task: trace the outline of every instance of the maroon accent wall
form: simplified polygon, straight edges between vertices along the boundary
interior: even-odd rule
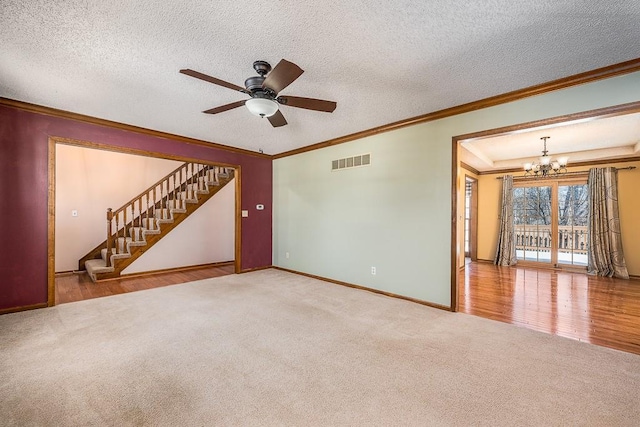
[[[48,137],[53,136],[75,139],[166,154],[237,165],[242,166],[242,209],[249,210],[250,216],[242,219],[242,270],[270,266],[272,261],[272,163],[270,159],[116,129],[67,119],[29,112],[0,105],[0,310],[47,303],[47,271]],[[259,212],[254,208],[258,204],[265,204],[265,210]]]

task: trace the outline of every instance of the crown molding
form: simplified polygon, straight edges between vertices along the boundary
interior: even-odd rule
[[[476,175],[481,175],[481,174],[478,170],[471,166],[461,161],[460,162],[460,167],[468,171],[469,172],[473,173]]]
[[[340,144],[413,125],[441,119],[522,99],[570,87],[630,73],[640,71],[640,58],[597,69],[525,88],[499,95],[422,115],[366,130],[281,153],[271,156],[275,159],[281,158]]]
[[[99,118],[81,114],[11,99],[0,97],[0,105],[11,107],[22,110],[45,115],[51,116],[118,129],[156,137],[174,140],[190,144],[198,145],[232,152],[242,154],[269,159],[273,156],[248,150],[178,135],[131,125]]]
[[[630,73],[640,71],[640,58],[631,60],[522,89],[437,111],[380,126],[274,155],[270,155],[249,150],[145,128],[67,111],[16,100],[0,97],[0,105],[8,106],[26,111],[88,123],[158,137],[170,139],[186,143],[197,145],[268,159],[277,159],[340,144],[413,125],[428,122],[498,105],[541,94],[574,86]]]
[[[636,156],[632,157],[628,157],[608,159],[597,160],[578,162],[572,163],[568,166],[572,167],[584,167],[619,163],[636,162],[640,162],[640,156]],[[484,171],[479,173],[480,176],[493,175],[500,175],[504,174],[513,173],[524,172],[523,168],[512,168],[508,169],[504,169],[488,171]]]

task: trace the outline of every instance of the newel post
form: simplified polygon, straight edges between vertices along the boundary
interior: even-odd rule
[[[107,236],[106,245],[107,253],[105,263],[106,261],[106,267],[110,267],[111,259],[112,237],[112,225],[113,213],[111,208],[107,208]]]

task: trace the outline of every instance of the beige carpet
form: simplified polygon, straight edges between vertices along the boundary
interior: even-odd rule
[[[0,425],[76,426],[80,425],[227,426],[270,425],[327,426],[359,425],[416,426],[480,425],[503,426],[549,425],[640,426],[640,356],[599,347],[462,314],[454,314],[407,302],[274,270],[265,270],[57,306],[49,309],[0,316]]]

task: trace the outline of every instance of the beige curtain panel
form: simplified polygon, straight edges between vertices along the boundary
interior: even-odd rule
[[[617,170],[612,167],[590,169],[588,181],[589,195],[588,248],[588,272],[595,275],[628,279],[629,275],[627,270],[623,252],[619,215],[617,181]]]
[[[494,263],[495,265],[506,266],[517,264],[515,242],[513,206],[513,175],[505,175],[503,178],[500,224],[497,249]]]

